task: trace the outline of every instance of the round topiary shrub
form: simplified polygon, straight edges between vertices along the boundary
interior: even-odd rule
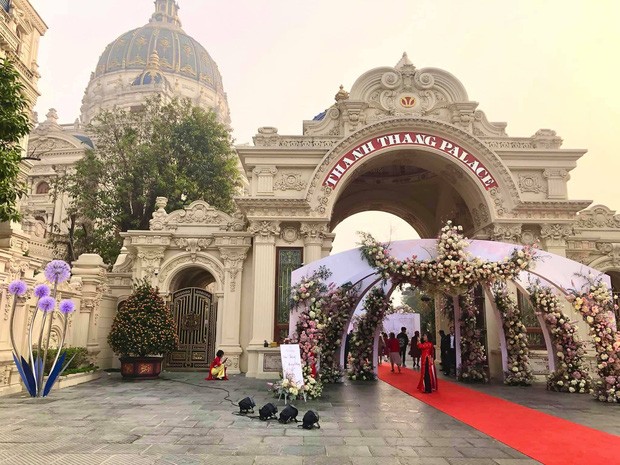
[[[133,293],[120,307],[114,319],[108,338],[108,342],[114,352],[121,357],[135,356],[142,357],[149,355],[165,355],[178,347],[178,339],[176,326],[171,312],[158,292],[158,288],[154,288],[147,282],[141,282],[136,285]]]

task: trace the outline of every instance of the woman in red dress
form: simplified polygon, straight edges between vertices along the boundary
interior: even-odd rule
[[[424,333],[418,346],[421,352],[420,378],[417,389],[424,393],[430,393],[437,390],[437,380],[434,362],[434,347],[430,340],[430,336],[428,333]]]
[[[204,380],[228,380],[226,373],[226,368],[225,363],[228,359],[224,358],[223,359],[224,353],[222,350],[218,350],[215,357],[210,366],[209,371],[209,376]]]

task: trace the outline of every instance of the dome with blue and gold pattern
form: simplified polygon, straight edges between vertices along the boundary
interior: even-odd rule
[[[165,0],[160,0],[156,2],[156,11],[145,26],[127,32],[119,37],[107,46],[100,58],[95,71],[95,77],[124,70],[143,70],[154,50],[159,55],[159,66],[162,71],[179,75],[199,81],[217,90],[222,89],[222,80],[217,65],[204,47],[182,30],[178,14],[179,7],[175,1]]]
[[[116,106],[121,107],[133,107],[153,94],[164,93],[169,97],[188,98],[196,105],[215,112],[219,120],[225,124],[230,124],[228,104],[220,73],[216,64],[205,48],[182,29],[179,17],[179,7],[176,0],[154,0],[155,11],[146,25],[123,34],[107,46],[101,55],[85,92],[82,108],[82,121],[88,123],[102,110]]]

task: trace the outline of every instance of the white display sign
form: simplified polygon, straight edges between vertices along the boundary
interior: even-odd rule
[[[283,376],[284,379],[290,379],[299,387],[304,386],[304,383],[301,360],[300,349],[298,344],[282,344],[280,347],[282,366]]]
[[[405,314],[396,313],[388,315],[384,320],[383,325],[384,331],[389,334],[392,331],[396,335],[400,333],[402,327],[406,327],[409,340],[413,336],[415,331],[420,331],[420,314],[414,313],[403,313]]]

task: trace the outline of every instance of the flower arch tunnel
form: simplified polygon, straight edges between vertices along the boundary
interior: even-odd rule
[[[312,275],[321,267],[327,268],[331,273],[329,281],[331,287],[339,287],[349,282],[358,289],[358,300],[353,310],[361,308],[366,297],[374,287],[382,286],[388,298],[396,285],[384,276],[362,256],[361,247],[327,257],[309,264],[294,271],[292,275],[292,287],[298,284],[304,277]],[[536,251],[537,260],[533,269],[521,271],[513,283],[528,296],[527,284],[537,279],[542,285],[554,288],[562,295],[569,296],[569,289],[580,289],[589,286],[588,276],[600,276],[599,280],[610,288],[610,278],[596,270],[574,261],[545,251]],[[405,260],[412,256],[422,257],[431,261],[437,257],[437,239],[420,239],[393,242],[389,245],[390,255],[397,260]],[[489,262],[497,262],[525,247],[514,244],[490,241],[470,240],[467,250],[470,255]],[[488,286],[483,287],[491,303],[500,337],[500,346],[503,370],[507,370],[506,338],[503,331],[501,317]],[[539,318],[549,356],[549,367],[552,372],[556,366],[552,339],[548,329],[540,315]],[[299,309],[292,309],[289,326],[290,334],[294,334],[300,314]],[[343,347],[347,328],[355,311],[349,311],[339,347]],[[377,360],[377,328],[373,343],[374,360]],[[459,318],[460,307],[455,296],[455,321]],[[459,325],[455,325],[456,335],[460,340]],[[457,343],[457,360],[460,360],[460,347]],[[340,350],[340,363],[343,364],[343,351]]]

